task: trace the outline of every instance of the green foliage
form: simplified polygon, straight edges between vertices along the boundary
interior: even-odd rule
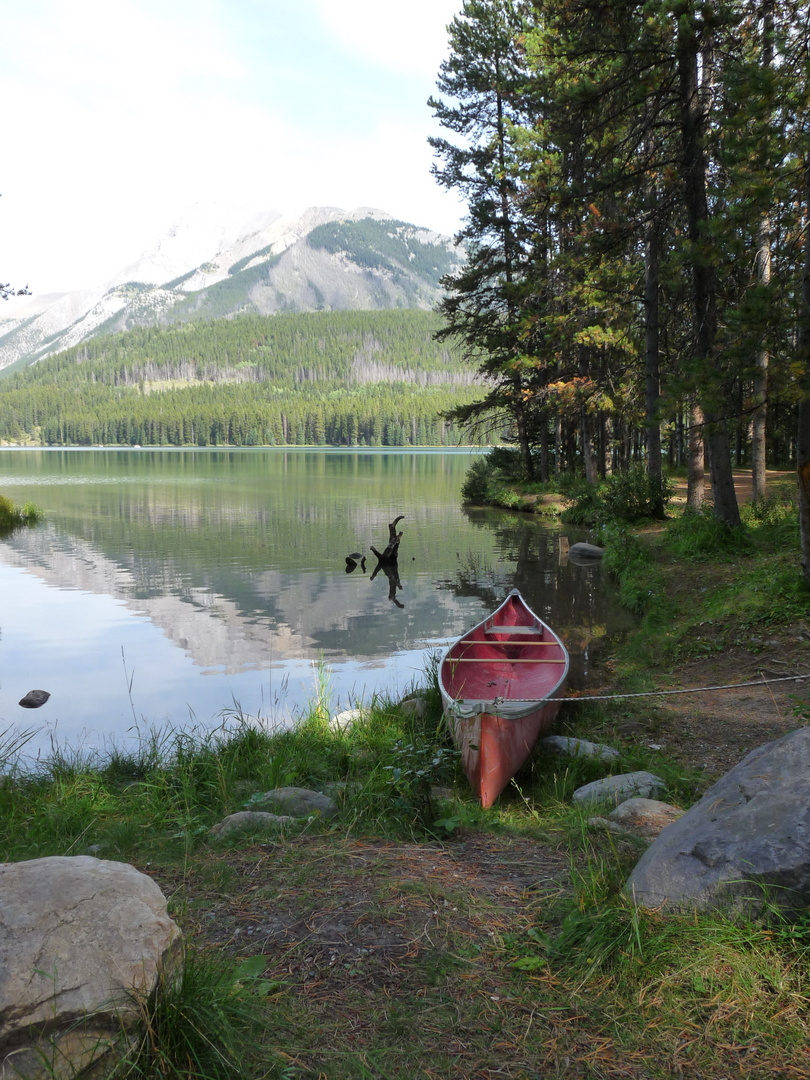
[[[266,964],[262,956],[237,964],[217,954],[199,951],[187,945],[175,967],[164,972],[153,991],[146,997],[131,995],[139,1018],[136,1042],[113,1071],[110,1080],[246,1080],[253,1075],[248,1063],[258,1048],[263,1027],[262,998],[278,989],[278,985],[262,978]]]
[[[594,524],[598,526],[609,521],[634,522],[650,519],[662,519],[665,515],[665,509],[674,492],[674,486],[667,478],[660,479],[650,476],[641,463],[634,463],[624,471],[615,473],[596,485],[587,484],[584,479],[568,481],[566,493],[575,500],[573,506],[565,510],[561,520],[573,524]]]
[[[513,447],[497,446],[491,449],[487,456],[488,461],[504,483],[526,481],[526,467],[519,450]]]
[[[620,600],[627,609],[641,615],[663,600],[664,588],[651,547],[624,525],[612,523],[600,529],[600,539],[605,548],[603,562],[604,568],[618,579]]]
[[[494,505],[508,509],[531,510],[533,505],[525,496],[512,490],[512,485],[519,484],[522,493],[530,488],[534,491],[545,490],[547,485],[537,483],[529,485],[523,482],[526,475],[525,465],[519,451],[510,447],[493,447],[484,458],[478,458],[471,464],[461,490],[464,502]]]
[[[788,486],[780,485],[769,491],[765,499],[747,504],[741,508],[741,515],[743,522],[752,526],[764,525],[773,526],[781,525],[786,522],[797,524],[798,520],[796,484]]]
[[[0,495],[0,535],[6,534],[19,527],[37,524],[42,520],[42,512],[36,505],[27,501],[22,508],[17,507],[8,497]]]
[[[429,831],[436,823],[436,815],[431,790],[434,785],[449,782],[460,758],[460,752],[446,745],[440,745],[421,739],[409,742],[399,739],[394,744],[392,754],[394,763],[384,766],[389,773],[388,783],[393,792],[393,811]]]
[[[461,494],[464,501],[468,503],[483,504],[490,502],[493,486],[495,482],[495,469],[488,458],[478,458],[470,465],[461,489]]]
[[[665,535],[665,546],[679,558],[697,560],[722,556],[731,558],[752,553],[751,538],[745,527],[733,527],[716,517],[709,508],[696,512],[687,509],[680,518],[670,524]]]
[[[666,505],[674,492],[674,487],[668,479],[652,477],[641,463],[633,463],[625,470],[613,474],[606,480],[600,493],[606,517],[617,521],[634,522],[652,518],[663,518]]]
[[[596,523],[601,517],[604,507],[600,494],[600,486],[595,484],[588,484],[583,477],[578,484],[572,482],[569,486],[568,497],[573,499],[573,503],[562,512],[561,519],[565,524],[582,525],[591,525]]]

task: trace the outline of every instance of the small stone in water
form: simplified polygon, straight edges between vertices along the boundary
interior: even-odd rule
[[[31,709],[40,707],[46,703],[50,696],[49,692],[39,689],[30,691],[19,701],[19,706]]]

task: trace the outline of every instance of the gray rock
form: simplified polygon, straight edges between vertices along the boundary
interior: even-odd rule
[[[767,899],[789,911],[806,910],[810,901],[810,728],[804,727],[753,751],[705,793],[702,799],[665,830],[642,857],[624,887],[641,905],[679,910],[712,910],[760,912]]]
[[[49,692],[40,689],[36,689],[28,692],[18,703],[22,708],[33,709],[41,707],[48,701],[51,696]]]
[[[569,558],[588,560],[599,559],[603,557],[605,549],[593,544],[583,542],[579,542],[570,546],[568,552]]]
[[[0,1077],[24,1076],[29,1080],[65,1080],[105,1066],[112,1054],[120,1054],[139,1015],[132,993],[145,996],[153,988],[161,971],[168,970],[179,958],[181,932],[167,913],[166,900],[155,882],[128,864],[79,856],[53,857],[0,865]]]
[[[425,697],[421,694],[414,694],[404,699],[399,703],[399,707],[402,712],[417,719],[422,719],[427,715],[428,709],[428,703]]]
[[[222,838],[239,832],[256,831],[274,831],[289,825],[297,823],[295,817],[258,811],[241,811],[230,815],[214,825],[209,831],[209,838]]]
[[[588,823],[590,827],[601,827],[617,834],[634,836],[648,840],[655,839],[663,829],[683,815],[683,811],[669,804],[656,800],[639,797],[633,797],[621,803],[605,818],[591,818]]]
[[[254,796],[252,800],[254,805],[269,808],[271,812],[285,814],[295,818],[308,817],[312,815],[318,815],[324,818],[334,816],[338,811],[339,807],[333,799],[319,792],[297,787],[282,787],[267,792],[262,796]]]
[[[592,758],[599,760],[615,760],[620,756],[618,751],[607,745],[577,738],[555,735],[546,737],[541,740],[542,749],[551,754]]]
[[[630,798],[636,797],[651,798],[665,790],[665,782],[658,777],[646,771],[638,771],[630,773],[621,774],[594,781],[577,789],[572,797],[574,803],[582,805],[605,803],[615,806]]]
[[[354,727],[364,716],[363,710],[359,708],[354,708],[347,710],[341,711],[330,718],[329,725],[330,729],[336,731],[347,731]]]

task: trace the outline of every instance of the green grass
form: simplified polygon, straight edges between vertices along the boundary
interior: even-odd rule
[[[131,1001],[139,1021],[136,1042],[111,1072],[113,1080],[244,1080],[253,1075],[251,1061],[259,1053],[263,1023],[263,999],[278,991],[278,984],[263,978],[265,965],[263,956],[236,965],[220,954],[201,951],[186,945],[174,971],[165,973],[148,995],[131,995]]]
[[[0,495],[0,537],[18,528],[39,523],[42,519],[42,512],[32,503],[28,502],[22,507],[18,507],[6,496]]]

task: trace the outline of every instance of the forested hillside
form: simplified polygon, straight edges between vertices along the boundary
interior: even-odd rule
[[[430,311],[397,311],[310,313],[265,317],[249,315],[227,320],[137,329],[119,335],[94,339],[0,380],[0,442],[51,445],[451,445],[467,439],[461,430],[438,415],[447,407],[474,401],[483,393],[472,370],[460,360],[453,348],[433,341],[441,319]]]
[[[193,226],[171,229],[153,249],[110,279],[109,286],[30,300],[30,304],[7,315],[0,311],[0,370],[16,364],[18,369],[99,336],[142,327],[225,318],[248,314],[261,315],[313,311],[433,309],[442,294],[439,278],[461,266],[463,254],[447,236],[393,218],[383,211],[357,210],[348,214],[335,207],[313,207],[301,214],[288,216],[269,215],[269,220],[221,241],[200,259],[209,231]]]

